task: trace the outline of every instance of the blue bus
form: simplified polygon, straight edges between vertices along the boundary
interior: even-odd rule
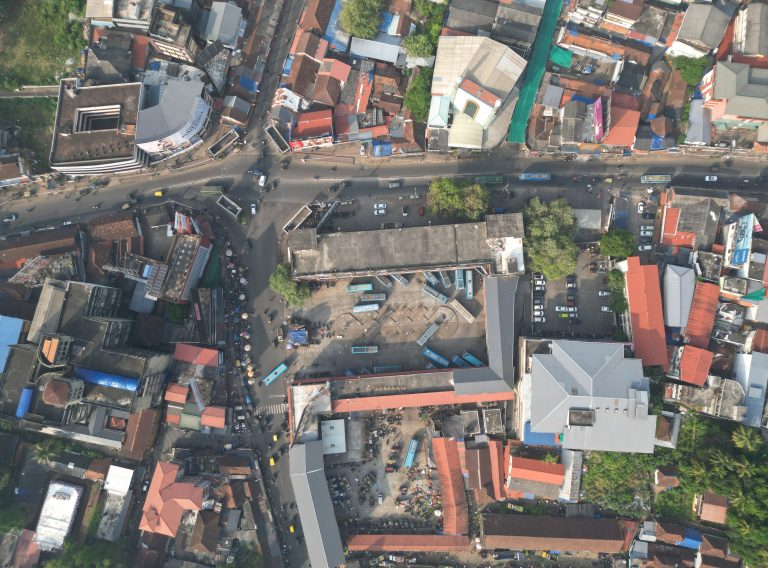
[[[471,365],[475,367],[481,367],[486,365],[480,360],[467,351],[462,353],[462,358],[466,361]]]
[[[351,284],[347,286],[347,293],[351,294],[354,293],[360,293],[371,292],[373,289],[373,285],[370,283],[361,283],[359,284]]]
[[[451,360],[457,367],[462,368],[466,368],[470,366],[466,361],[459,356],[458,355],[454,355],[451,359]]]
[[[374,354],[378,353],[378,346],[351,346],[351,354],[355,355],[358,354]]]
[[[448,360],[443,357],[430,349],[425,347],[421,353],[423,355],[438,365],[444,368],[448,368],[450,364]]]
[[[404,467],[408,468],[412,467],[415,460],[416,455],[419,445],[419,439],[414,438],[410,441],[405,461],[404,462]]]
[[[284,362],[280,364],[263,379],[264,386],[268,386],[284,373],[287,369],[288,365]]]
[[[455,272],[455,282],[457,290],[464,290],[465,288],[464,269],[456,269]]]

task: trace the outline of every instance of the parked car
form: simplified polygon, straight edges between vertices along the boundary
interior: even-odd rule
[[[546,281],[542,279],[534,279],[533,283],[536,285],[544,286],[546,285]]]
[[[555,311],[558,312],[566,312],[568,311],[568,307],[566,306],[559,305],[555,307]]]
[[[533,320],[534,323],[544,323],[546,322],[546,318],[544,317],[534,317]]]
[[[533,289],[535,293],[536,292],[545,293],[545,287],[540,285],[535,285]]]
[[[649,244],[645,244],[638,246],[638,251],[640,252],[644,252],[651,251],[653,247]]]
[[[254,168],[250,170],[249,169],[247,173],[255,176],[259,176],[263,175],[263,171],[259,168]]]
[[[544,280],[545,278],[543,274],[539,272],[536,272],[532,275],[534,279],[539,279]]]
[[[641,230],[640,232],[640,236],[643,237],[653,237],[653,231]]]
[[[650,220],[655,219],[656,215],[655,211],[647,211],[642,214],[642,218],[648,220]]]
[[[375,209],[374,211],[374,215],[376,216],[383,215],[387,212],[386,211],[385,209]]]
[[[643,202],[641,200],[638,204],[637,208],[637,212],[640,214],[642,214],[644,212],[645,208],[645,206]]]
[[[7,223],[12,222],[18,219],[18,215],[14,213],[12,213],[4,218],[3,221],[3,222]]]
[[[717,182],[718,180],[718,176],[714,175],[708,175],[704,177],[706,183],[707,182]]]
[[[652,225],[641,225],[640,229],[642,230],[640,231],[654,231],[655,229],[656,228]]]
[[[560,318],[565,319],[569,318],[569,314],[567,313],[562,313],[558,314],[559,319]]]
[[[604,312],[610,312],[612,311],[610,307],[605,305],[602,305],[601,307],[601,311]]]
[[[252,215],[256,215],[257,214],[257,210],[256,203],[251,203],[250,206],[250,210]]]
[[[578,309],[577,307],[573,306],[571,307],[567,307],[567,312],[572,313],[576,313]]]
[[[260,187],[265,187],[267,179],[267,176],[263,174],[259,177],[258,183]]]
[[[570,313],[568,314],[569,318],[573,319],[578,318],[578,314],[576,313]]]
[[[407,206],[403,206],[402,209],[402,216],[408,216],[408,208]]]
[[[569,289],[573,289],[577,288],[577,284],[575,280],[575,279],[571,280],[568,280],[566,283],[566,288]]]
[[[284,333],[282,327],[278,327],[277,330],[277,336],[278,342],[283,342],[284,340]]]
[[[598,296],[603,297],[612,295],[610,294],[612,293],[608,290],[599,290],[598,292]]]
[[[543,298],[534,298],[533,301],[533,305],[536,306],[542,306],[544,305],[544,301]]]
[[[567,307],[571,307],[576,306],[576,301],[575,297],[567,297],[566,300],[566,305]]]
[[[533,315],[538,317],[543,316],[544,316],[544,312],[543,310],[535,309],[533,311]]]
[[[374,206],[375,209],[385,209],[387,208],[387,204],[385,203],[375,203]]]

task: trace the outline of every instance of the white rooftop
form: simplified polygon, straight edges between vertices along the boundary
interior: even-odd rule
[[[342,419],[326,420],[321,423],[321,430],[324,455],[337,454],[346,453],[345,421]]]
[[[54,481],[49,484],[45,500],[39,518],[34,539],[41,550],[49,551],[61,549],[70,530],[77,512],[79,501],[83,491],[82,487],[58,481]]]
[[[109,493],[121,496],[125,496],[130,488],[134,470],[113,465],[110,465],[105,482],[104,489]]]

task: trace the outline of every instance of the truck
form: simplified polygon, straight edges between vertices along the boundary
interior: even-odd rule
[[[368,303],[366,304],[358,304],[352,307],[352,313],[366,313],[379,311],[380,307],[380,303]]]
[[[519,181],[528,182],[544,182],[551,181],[552,177],[551,173],[520,173],[519,176]]]
[[[361,301],[368,302],[366,301],[377,302],[384,302],[387,297],[385,293],[365,293],[361,295]]]

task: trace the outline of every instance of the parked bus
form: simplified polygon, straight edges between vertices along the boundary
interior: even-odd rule
[[[222,195],[223,191],[221,186],[213,185],[206,185],[201,187],[200,193],[204,195]]]
[[[373,289],[373,285],[370,283],[360,283],[358,284],[352,284],[348,285],[346,290],[348,294],[356,293],[360,293],[371,292]]]
[[[668,174],[656,174],[652,175],[641,175],[641,183],[646,184],[669,184],[672,180],[672,176]]]
[[[380,284],[387,288],[391,288],[392,284],[386,277],[378,276],[378,275],[374,277]]]
[[[367,304],[358,304],[352,307],[352,313],[362,313],[375,312],[380,309],[380,305],[377,303],[371,303]]]
[[[420,353],[441,367],[446,368],[450,365],[449,361],[440,355],[430,349],[426,347]]]
[[[471,365],[475,367],[481,367],[486,365],[483,362],[468,352],[466,351],[462,353],[462,358],[466,361]]]
[[[387,297],[385,293],[365,293],[361,295],[361,301],[381,302],[385,301]]]
[[[448,305],[456,312],[466,320],[470,324],[474,322],[476,318],[455,298],[453,298]]]
[[[378,346],[351,346],[351,354],[355,355],[360,354],[374,354],[378,353]]]
[[[287,369],[288,365],[284,362],[280,364],[263,379],[264,386],[268,386],[284,373]]]
[[[410,442],[407,453],[406,458],[403,464],[405,468],[409,468],[413,466],[418,448],[419,444],[419,440],[414,437]]]
[[[449,298],[437,291],[433,288],[425,284],[422,289],[422,290],[425,295],[430,297],[437,301],[441,304],[447,304]]]
[[[439,274],[440,279],[443,286],[445,289],[452,287],[452,283],[450,277],[447,272],[448,271],[440,271]]]
[[[464,290],[465,286],[464,273],[464,269],[456,269],[455,272],[455,284],[457,290]]]
[[[427,271],[426,271],[422,274],[424,274],[425,278],[431,285],[435,286],[439,285],[439,282],[437,278],[434,274],[434,273]]]
[[[457,367],[462,368],[466,368],[470,365],[459,356],[458,355],[454,355],[451,359],[451,360]]]
[[[391,273],[390,278],[402,286],[407,286],[409,283],[408,279],[403,276],[399,274],[392,274]]]

